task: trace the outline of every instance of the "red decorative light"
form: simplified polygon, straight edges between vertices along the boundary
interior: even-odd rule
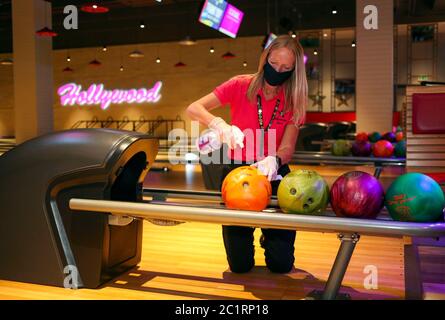
[[[184,67],[187,65],[182,62],[179,62],[175,64],[174,67],[178,68],[179,67]]]
[[[57,36],[57,33],[47,27],[45,27],[37,31],[36,30],[36,34],[39,36],[46,37],[53,37]]]
[[[223,59],[231,59],[236,57],[234,54],[229,51],[224,54],[222,56]]]
[[[74,72],[74,70],[72,68],[68,67],[65,68],[61,71],[66,72]]]
[[[102,65],[102,63],[96,59],[93,60],[88,64],[93,67],[98,67]]]
[[[89,3],[91,4],[87,4],[81,7],[81,11],[85,11],[84,12],[96,14],[101,13],[105,13],[109,11],[109,8],[102,6],[99,5],[94,3]]]

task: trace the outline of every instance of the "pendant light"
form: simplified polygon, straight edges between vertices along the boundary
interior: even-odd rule
[[[47,28],[48,23],[47,18],[47,9],[46,7],[47,5],[45,0],[45,6],[44,10],[45,14],[45,26],[37,31],[36,30],[36,35],[38,35],[40,37],[56,37],[57,35],[58,34],[48,27]],[[52,10],[51,4],[49,4],[49,5]]]
[[[109,11],[109,8],[105,6],[101,5],[100,6],[97,2],[94,2],[83,5],[81,8],[81,11],[89,13],[96,14],[105,13]]]

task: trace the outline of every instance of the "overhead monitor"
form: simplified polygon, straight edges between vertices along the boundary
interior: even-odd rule
[[[244,13],[240,10],[234,6],[228,3],[220,26],[219,31],[233,38],[236,38],[239,29],[244,16]]]
[[[226,12],[227,2],[224,0],[206,0],[202,8],[201,13],[199,19],[200,22],[216,30],[218,30],[220,26],[224,16],[225,10]]]

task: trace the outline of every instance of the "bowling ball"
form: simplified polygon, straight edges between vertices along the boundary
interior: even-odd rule
[[[281,181],[277,191],[278,203],[283,212],[293,214],[318,214],[324,212],[328,204],[329,198],[329,188],[326,182],[317,172],[308,170],[296,170],[286,175]]]
[[[272,193],[271,185],[267,178],[259,172],[256,168],[249,166],[244,166],[232,170],[225,178],[222,185],[222,198],[227,208],[243,210],[260,211],[266,208],[270,200]]]
[[[369,141],[373,143],[377,142],[377,141],[381,140],[382,137],[380,133],[378,132],[375,132],[371,133],[368,137]]]
[[[392,156],[394,152],[394,147],[391,142],[384,140],[380,140],[373,145],[373,154],[375,157],[386,158],[392,157]]]
[[[361,132],[357,134],[355,140],[358,141],[366,141],[370,140],[368,138],[368,134],[365,132]]]
[[[396,142],[396,137],[395,133],[391,132],[388,132],[383,135],[382,140],[385,140],[391,142],[391,143]]]
[[[387,191],[385,198],[385,205],[393,219],[398,221],[415,222],[434,222],[443,219],[443,211],[445,204],[445,199],[444,194],[439,184],[431,178],[426,175],[419,173],[409,173],[400,176],[391,184]]]
[[[336,215],[340,217],[363,218],[371,219],[376,217],[384,206],[384,190],[380,182],[373,176],[367,173],[359,171],[352,171],[340,176],[334,183],[331,188],[330,195],[330,199],[331,205]]]
[[[366,141],[355,141],[352,145],[351,151],[354,156],[363,157],[367,157],[371,155],[372,151],[372,145],[370,142]]]
[[[332,154],[336,156],[347,156],[351,154],[351,142],[347,140],[340,139],[335,141],[332,146]]]
[[[396,135],[396,141],[398,142],[403,140],[404,138],[404,136],[403,132],[397,132]]]
[[[394,155],[399,158],[405,158],[406,156],[406,142],[402,140],[403,141],[398,142],[395,146],[394,151]]]

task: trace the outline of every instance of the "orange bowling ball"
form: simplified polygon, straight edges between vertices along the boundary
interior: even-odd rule
[[[373,154],[375,157],[384,158],[388,158],[393,156],[394,151],[394,147],[391,142],[390,142],[386,140],[380,140],[373,145]]]
[[[222,185],[222,198],[227,208],[234,209],[256,211],[261,211],[265,209],[269,203],[272,193],[272,188],[270,183],[266,177],[259,172],[256,168],[248,166],[244,166],[232,170],[225,178]]]
[[[403,132],[397,132],[396,135],[396,141],[399,142],[403,140],[404,139],[404,135]]]

